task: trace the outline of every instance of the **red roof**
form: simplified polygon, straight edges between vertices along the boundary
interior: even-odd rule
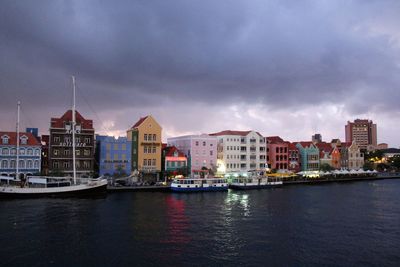
[[[291,150],[298,150],[298,148],[297,148],[295,143],[287,142],[286,142],[288,145],[288,149]]]
[[[16,139],[17,141],[17,133],[15,132],[0,132],[0,144],[5,145],[16,146],[17,144]],[[27,143],[26,145],[24,144],[23,146],[39,146],[41,145],[37,138],[31,133],[29,132],[20,132],[19,137],[20,135],[20,139],[22,136],[26,136],[28,139],[27,138]],[[3,144],[3,141],[1,137],[5,136],[3,135],[7,135],[9,137],[8,144]],[[20,145],[22,145],[21,142]]]
[[[174,153],[176,152],[178,153],[178,157],[186,157],[184,153],[179,150],[174,146],[168,146],[170,147],[166,147],[162,149],[165,150],[165,156],[168,157],[174,157]]]
[[[71,121],[72,121],[72,110],[68,110],[68,111],[64,113],[61,117],[62,118],[51,118],[51,128],[64,128],[64,122]],[[88,130],[93,129],[93,122],[94,121],[85,119],[77,110],[75,110],[76,122],[82,126],[82,129]]]
[[[281,137],[277,136],[269,136],[271,137],[266,137],[268,143],[275,144],[280,143],[284,143],[284,141]]]
[[[233,135],[246,136],[252,131],[239,131],[229,130],[225,130],[220,132],[210,134],[210,136],[216,136],[229,135]],[[258,132],[256,132],[258,135],[262,137],[262,135]]]
[[[310,141],[299,141],[301,142],[297,142],[295,143],[300,143],[304,148],[307,147],[311,146],[309,145],[314,145],[314,143]]]
[[[330,143],[322,142],[318,143],[316,143],[317,148],[320,150],[320,156],[323,157],[324,153],[328,153],[329,154],[331,153],[333,149]]]
[[[132,127],[132,128],[136,128],[140,126],[149,116],[147,116],[140,118]]]

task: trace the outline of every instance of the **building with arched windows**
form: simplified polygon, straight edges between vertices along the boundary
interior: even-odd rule
[[[19,135],[19,150],[17,151],[17,132],[0,132],[0,175],[6,175],[11,176],[16,174],[17,153],[19,153],[19,161],[18,159],[19,167],[19,172],[24,173],[30,175],[38,173],[41,171],[41,144],[37,138],[33,134],[29,132],[21,132]]]

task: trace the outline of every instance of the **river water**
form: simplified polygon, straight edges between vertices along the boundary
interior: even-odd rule
[[[353,266],[400,266],[400,180],[386,180],[318,185],[296,185],[268,190],[218,192],[185,194],[145,192],[129,192],[109,194],[106,198],[90,199],[44,199],[0,201],[0,246],[1,266],[178,266],[261,266],[301,266],[308,265]]]

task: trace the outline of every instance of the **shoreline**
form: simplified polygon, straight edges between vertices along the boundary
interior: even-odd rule
[[[332,183],[343,183],[347,182],[368,181],[378,180],[395,179],[400,179],[400,173],[395,173],[391,174],[378,174],[377,176],[357,177],[345,177],[330,179],[314,179],[287,181],[283,181],[283,186],[289,185],[312,185]],[[166,192],[170,191],[170,186],[107,186],[107,192],[111,193],[120,192],[135,192],[139,191],[142,192]]]

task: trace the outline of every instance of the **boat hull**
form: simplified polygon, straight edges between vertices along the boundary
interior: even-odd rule
[[[170,190],[174,192],[204,192],[221,191],[226,191],[228,190],[228,186],[211,186],[209,187],[171,187]]]
[[[20,188],[0,187],[0,198],[4,199],[29,198],[54,198],[85,197],[98,196],[103,194],[105,195],[107,191],[107,183],[100,183],[102,184],[91,186],[84,185],[78,186],[72,186],[52,188]]]

